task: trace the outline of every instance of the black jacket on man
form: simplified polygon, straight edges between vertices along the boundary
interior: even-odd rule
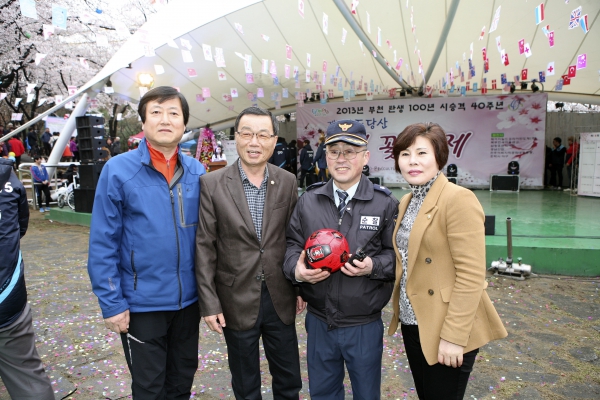
[[[269,163],[275,165],[280,168],[288,170],[289,162],[289,157],[287,145],[284,137],[279,137],[273,153],[270,159],[269,158]]]
[[[24,276],[24,265],[20,252],[20,239],[26,234],[29,218],[29,208],[25,189],[13,171],[13,162],[6,159],[0,158],[0,328],[10,325],[18,319],[26,305],[27,297]]]
[[[300,166],[302,170],[309,171],[314,171],[314,152],[310,144],[305,144],[302,148],[300,152]]]
[[[371,182],[365,176],[361,176],[360,183],[354,196],[349,203],[340,223],[333,193],[333,180],[311,186],[299,199],[287,229],[287,249],[283,267],[285,276],[300,288],[300,294],[308,304],[308,311],[327,324],[329,329],[367,324],[380,318],[382,309],[388,302],[391,296],[395,277],[395,255],[392,242],[393,238],[394,220],[398,212],[398,201],[389,190]],[[295,278],[296,263],[308,237],[315,231],[324,228],[337,229],[345,236],[349,244],[351,253],[355,253],[359,247],[363,247],[379,228],[383,230],[364,250],[373,262],[373,269],[370,276],[350,277],[339,271],[335,272],[328,278],[315,284],[297,282]]]

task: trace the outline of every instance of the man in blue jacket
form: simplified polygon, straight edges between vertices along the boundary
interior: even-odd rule
[[[0,321],[0,375],[12,399],[37,399],[47,400],[54,399],[54,392],[35,347],[35,339],[32,324],[32,313],[28,303],[24,275],[24,265],[20,249],[20,240],[28,230],[29,210],[25,189],[13,171],[11,161],[0,158]]]
[[[183,156],[178,145],[190,116],[186,98],[172,87],[158,87],[147,92],[141,100],[138,109],[145,135],[138,149],[110,159],[104,166],[97,185],[93,208],[90,236],[88,270],[94,292],[98,297],[107,328],[121,335],[125,354],[132,378],[132,393],[134,398],[189,399],[194,375],[198,365],[199,314],[197,288],[194,270],[195,242],[200,192],[200,176],[206,172],[204,168],[195,158]]]

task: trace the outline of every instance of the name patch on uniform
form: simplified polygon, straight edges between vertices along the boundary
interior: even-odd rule
[[[359,229],[362,230],[369,230],[374,231],[378,230],[380,223],[381,217],[375,216],[361,216]]]

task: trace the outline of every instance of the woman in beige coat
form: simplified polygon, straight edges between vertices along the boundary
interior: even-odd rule
[[[483,209],[473,193],[448,181],[441,171],[447,161],[449,152],[445,132],[438,124],[411,124],[396,139],[393,149],[396,169],[410,185],[412,192],[401,199],[394,235],[394,245],[396,252],[396,279],[392,299],[394,311],[388,334],[393,335],[400,324],[407,355],[419,399],[462,399],[479,348],[491,340],[507,337],[507,333],[486,292],[484,217]]]

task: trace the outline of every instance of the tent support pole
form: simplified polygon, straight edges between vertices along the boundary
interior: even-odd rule
[[[436,65],[440,55],[445,45],[447,39],[448,33],[450,30],[460,2],[460,0],[453,0],[449,8],[445,23],[440,34],[439,40],[437,45],[434,51],[431,61],[427,70],[424,77],[424,81],[422,85],[423,87],[430,78]]]

